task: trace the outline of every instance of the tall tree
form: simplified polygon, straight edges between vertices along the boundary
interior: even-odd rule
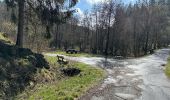
[[[161,5],[165,5],[166,4],[166,0],[158,0],[158,3]]]
[[[110,26],[111,28],[112,17],[115,11],[115,7],[116,5],[114,0],[112,0],[114,1],[110,0],[109,5],[108,4],[106,8],[107,10],[107,30],[106,43],[105,54],[107,58],[108,54],[108,50],[109,46],[110,36],[111,29]]]
[[[65,22],[65,20],[71,16],[71,14],[76,10],[69,10],[79,1],[77,0],[5,0],[6,3],[8,7],[14,8],[14,7],[18,8],[18,27],[17,40],[16,45],[20,47],[23,47],[23,40],[24,28],[24,24],[25,16],[24,18],[25,12],[25,8],[26,6],[29,7],[35,11],[38,16],[41,20],[42,22],[46,27],[46,37],[49,38],[50,38],[50,27],[55,23],[59,24],[60,23]],[[65,5],[68,4],[67,6]]]
[[[150,5],[153,5],[151,6],[155,5],[156,1],[155,0],[151,0],[149,1]]]
[[[24,27],[24,20],[25,22],[24,18],[25,12],[24,14],[25,8],[25,0],[18,0],[18,13],[19,11],[18,16],[18,20],[19,18],[18,23],[18,32],[17,37],[16,46],[23,47],[23,41]]]

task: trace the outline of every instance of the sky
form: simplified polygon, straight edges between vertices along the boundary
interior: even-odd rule
[[[90,10],[92,7],[92,5],[103,1],[104,0],[78,0],[80,1],[76,4],[75,8],[76,8],[78,12],[77,11],[78,15],[82,16],[84,11],[86,10]],[[134,3],[136,0],[123,0],[121,1],[125,3],[124,4]]]
[[[80,16],[82,16],[84,11],[86,10],[90,10],[92,7],[92,5],[103,1],[105,0],[78,0],[80,1],[76,4],[75,8],[76,8],[78,12],[76,13]],[[131,3],[133,3],[137,0],[120,0],[126,4]],[[0,1],[4,1],[2,0],[0,0]]]

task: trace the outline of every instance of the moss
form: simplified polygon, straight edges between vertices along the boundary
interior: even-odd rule
[[[1,33],[0,31],[0,41],[2,41],[8,44],[9,45],[13,45],[14,44],[8,37],[5,33]]]

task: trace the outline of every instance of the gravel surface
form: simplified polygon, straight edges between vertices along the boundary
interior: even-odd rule
[[[102,68],[107,71],[108,75],[106,79],[104,79],[102,83],[88,91],[87,93],[80,98],[78,99],[83,100],[170,100],[170,81],[165,75],[163,69],[165,68],[162,65],[166,64],[167,60],[170,50],[168,49],[160,49],[162,50],[158,50],[155,54],[148,56],[140,58],[134,59],[119,60],[113,59],[107,59],[100,57],[64,57],[67,59],[84,63],[91,65],[95,67],[99,67]],[[45,55],[52,56],[56,56],[56,54],[47,54]]]

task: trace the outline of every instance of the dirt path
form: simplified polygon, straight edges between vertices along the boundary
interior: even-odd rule
[[[170,100],[170,81],[165,75],[163,71],[163,67],[161,65],[166,63],[168,55],[170,50],[168,49],[164,49],[157,51],[155,54],[148,56],[136,59],[119,60],[111,59],[107,59],[100,57],[66,57],[67,59],[85,63],[93,66],[100,67],[107,71],[108,73],[108,77],[98,86],[92,89],[86,94],[79,99],[82,100],[136,100],[134,99],[141,100]],[[45,54],[51,56],[57,56],[54,54]]]

